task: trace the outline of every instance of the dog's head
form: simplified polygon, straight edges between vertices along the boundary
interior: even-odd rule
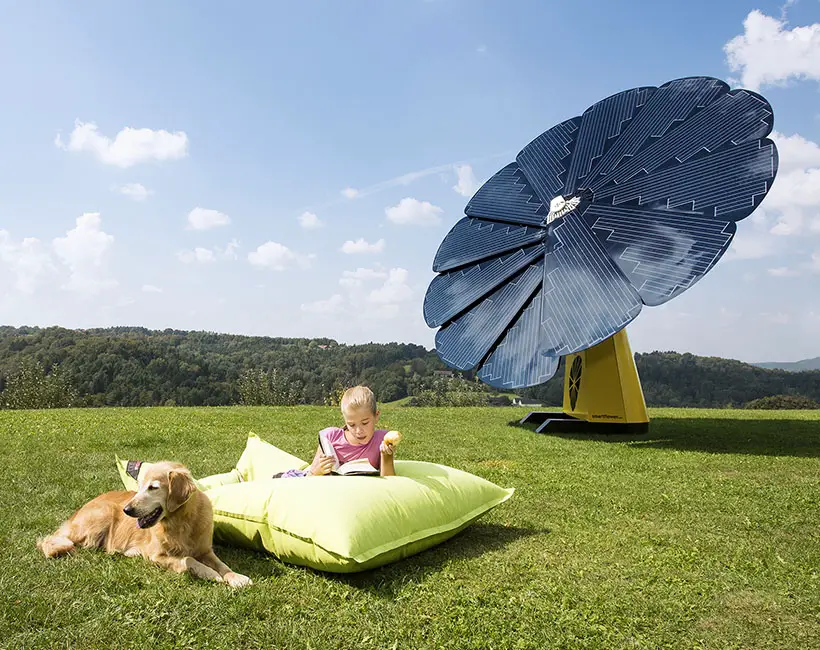
[[[125,514],[137,519],[137,525],[141,528],[149,528],[175,511],[188,501],[197,489],[192,476],[188,469],[178,463],[164,461],[150,464],[140,478],[137,494],[122,508]]]

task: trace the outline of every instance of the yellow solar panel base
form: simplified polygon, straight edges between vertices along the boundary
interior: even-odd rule
[[[537,432],[580,433],[644,433],[648,431],[649,419],[643,392],[626,331],[623,329],[599,344],[565,358],[565,369],[563,411],[556,413],[535,411],[522,418],[521,423],[538,423]]]

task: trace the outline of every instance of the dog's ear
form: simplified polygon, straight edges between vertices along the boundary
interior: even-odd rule
[[[173,512],[187,502],[197,489],[196,485],[189,471],[182,469],[169,470],[168,476],[169,484],[169,493],[167,503],[168,512]]]

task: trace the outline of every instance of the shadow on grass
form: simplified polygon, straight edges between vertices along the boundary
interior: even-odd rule
[[[485,523],[475,523],[457,535],[444,542],[418,554],[384,566],[360,573],[344,574],[323,574],[348,585],[370,593],[381,598],[390,599],[396,598],[405,586],[421,584],[429,574],[440,572],[452,561],[479,557],[490,551],[498,550],[515,541],[529,536],[548,534],[549,529],[532,529]]]
[[[311,568],[284,563],[271,555],[246,549],[215,545],[214,550],[218,557],[235,571],[251,576],[256,580],[275,577],[294,568],[315,573],[327,579],[336,580],[383,598],[393,599],[405,585],[421,583],[431,573],[441,571],[450,561],[480,557],[490,551],[497,550],[516,540],[531,536],[549,534],[549,529],[532,529],[479,522],[474,524],[450,539],[420,553],[384,566],[362,572],[345,574],[319,571]]]
[[[667,418],[655,418],[650,421],[648,433],[635,435],[571,434],[549,433],[538,434],[573,440],[598,441],[627,444],[634,447],[696,451],[711,453],[820,458],[820,421],[789,419]],[[535,431],[536,426],[527,424],[522,425],[517,421],[511,421],[510,425]]]

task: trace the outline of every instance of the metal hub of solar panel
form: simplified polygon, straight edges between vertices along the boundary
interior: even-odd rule
[[[605,99],[538,136],[478,190],[440,246],[433,263],[434,277],[425,296],[424,315],[428,326],[438,329],[435,348],[444,362],[458,370],[477,370],[478,379],[498,388],[522,388],[543,383],[555,374],[561,357],[590,348],[618,332],[637,317],[643,306],[659,306],[691,287],[710,270],[729,247],[739,221],[752,214],[771,188],[779,165],[776,147],[767,137],[773,128],[773,111],[765,97],[744,89],[731,90],[725,82],[707,76],[677,79],[657,87],[636,87]]]

